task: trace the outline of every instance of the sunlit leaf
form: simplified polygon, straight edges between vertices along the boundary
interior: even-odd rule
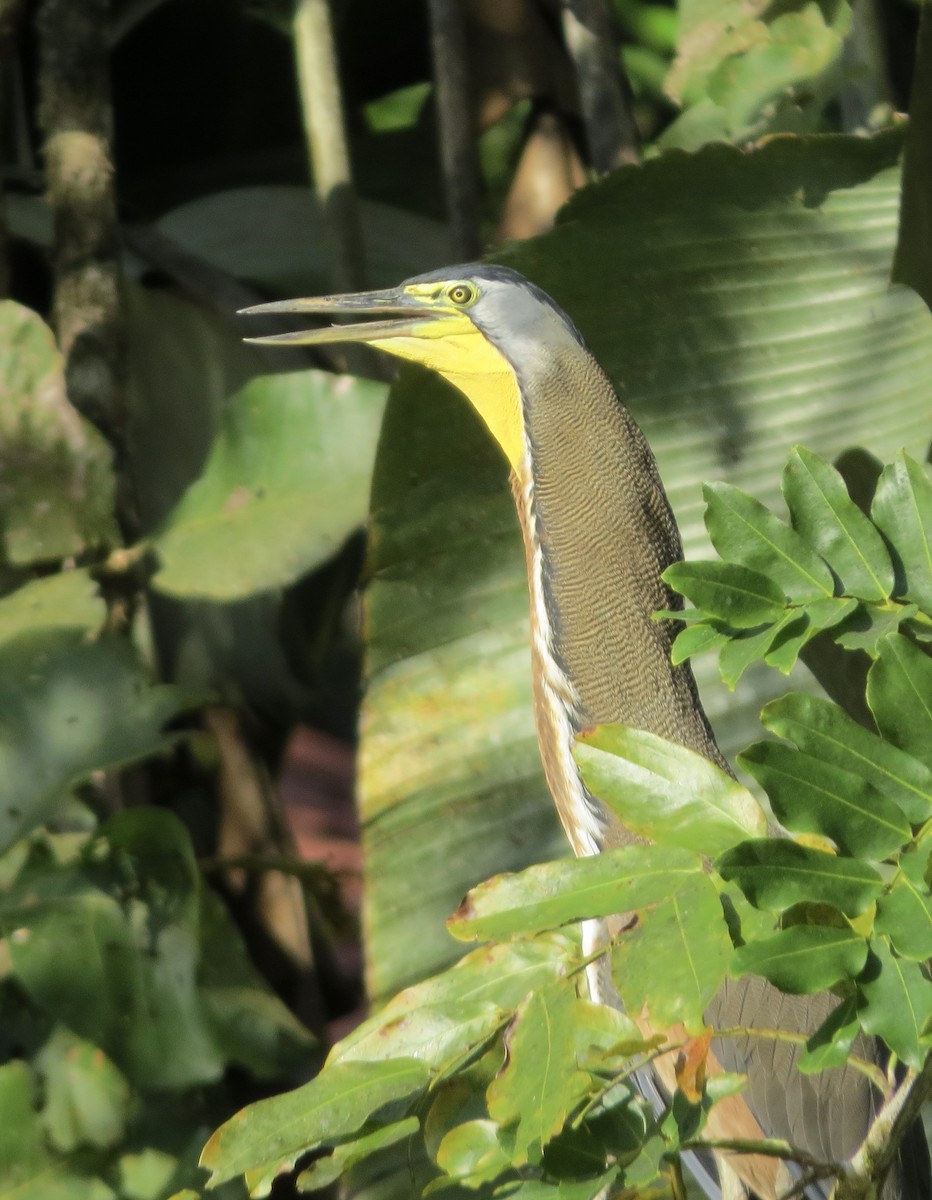
[[[63,1026],[58,1026],[36,1058],[36,1065],[43,1081],[44,1100],[42,1122],[50,1142],[58,1151],[70,1152],[83,1145],[105,1149],[118,1144],[125,1135],[131,1091],[125,1078],[99,1047],[76,1036]]]
[[[724,560],[737,563],[766,575],[778,584],[788,598],[797,603],[834,595],[834,583],[831,573],[824,562],[802,537],[757,500],[729,484],[723,483],[707,483],[702,486],[706,505],[705,521],[713,546]]]
[[[899,862],[899,872],[890,891],[878,901],[875,929],[879,932],[887,934],[895,950],[901,956],[923,962],[932,957],[932,900],[925,875],[928,864],[928,853],[916,851],[902,856]]]
[[[811,640],[821,632],[836,625],[857,607],[857,601],[853,598],[835,598],[812,601],[804,606],[798,616],[778,629],[777,633],[765,655],[765,662],[785,674],[789,674],[801,653]]]
[[[708,650],[718,649],[728,642],[727,635],[706,624],[702,623],[687,626],[680,631],[674,642],[671,653],[671,660],[676,666],[695,655]]]
[[[744,631],[736,636],[732,636],[722,648],[719,657],[719,669],[723,682],[733,690],[746,670],[754,663],[764,658],[774,642],[787,627],[791,627],[803,620],[794,609],[786,612],[779,620],[758,630]]]
[[[635,926],[622,934],[613,946],[612,959],[613,974],[627,1012],[639,1013],[646,1007],[653,1025],[661,1029],[677,1023],[683,1023],[688,1031],[699,1032],[704,1026],[704,1010],[725,978],[732,948],[719,897],[708,876],[697,872],[672,896],[641,913]]]
[[[594,1087],[592,1077],[577,1066],[575,1027],[577,1000],[574,980],[565,980],[529,995],[520,1005],[506,1034],[507,1061],[504,1069],[492,1082],[487,1091],[489,1114],[501,1126],[508,1127],[514,1138],[512,1160],[517,1166],[538,1159],[541,1149],[562,1128],[569,1116]]]
[[[9,299],[0,301],[0,509],[4,514],[0,538],[0,558],[18,566],[59,560],[118,542],[119,536],[113,515],[115,488],[111,449],[99,431],[71,405],[66,393],[63,360],[52,331],[37,314]]]
[[[82,1173],[79,1166],[52,1152],[46,1141],[37,1108],[37,1089],[29,1064],[15,1059],[0,1066],[0,1119],[4,1133],[0,1141],[0,1186],[3,1195],[18,1200],[114,1200],[114,1192],[101,1178]]]
[[[698,608],[735,628],[749,629],[767,621],[775,620],[782,615],[786,602],[782,589],[765,574],[731,563],[709,560],[676,563],[664,572],[663,579]]]
[[[816,833],[830,838],[850,855],[879,860],[908,840],[911,834],[910,827],[898,805],[861,775],[776,742],[758,742],[747,748],[739,757],[739,762],[766,790],[776,817],[788,828],[799,833]]]
[[[766,818],[753,794],[705,757],[645,731],[619,725],[601,727],[579,736],[574,753],[587,788],[618,815],[625,826],[648,840],[714,855],[747,837],[760,836],[766,829]]]
[[[492,1120],[476,1119],[457,1126],[448,1132],[441,1142],[436,1155],[437,1163],[448,1175],[469,1187],[475,1187],[494,1180],[511,1166],[511,1157],[501,1143],[499,1126]]]
[[[425,1090],[431,1074],[426,1066],[416,1060],[403,1058],[373,1063],[336,1063],[301,1088],[254,1103],[233,1116],[212,1135],[201,1154],[200,1164],[211,1172],[212,1186],[249,1171],[253,1187],[266,1187],[282,1164],[291,1166],[304,1151],[345,1138],[360,1129],[371,1116],[395,1102],[405,1102]]]
[[[783,491],[795,528],[826,560],[838,576],[845,594],[868,600],[884,600],[891,594],[893,587],[893,570],[888,551],[878,531],[850,499],[842,477],[833,466],[798,445],[790,454],[783,476]]]
[[[735,951],[730,968],[732,975],[761,974],[784,992],[814,994],[844,979],[856,977],[867,958],[867,942],[851,930],[813,925],[797,925],[780,931],[773,937],[747,944]]]
[[[879,656],[870,669],[867,682],[867,700],[882,736],[932,769],[932,660],[916,645],[900,634],[890,634],[879,643]]]
[[[883,939],[876,939],[872,944],[872,953],[859,987],[865,1003],[859,1009],[859,1018],[865,1031],[882,1038],[904,1063],[916,1069],[921,1069],[927,1048],[922,1043],[923,1035],[932,1013],[932,983],[925,977],[918,963],[893,955]]]
[[[260,377],[249,383],[231,402],[203,472],[168,517],[156,541],[162,565],[154,581],[160,590],[176,595],[228,600],[283,586],[331,555],[366,515],[373,459],[386,393],[384,385],[316,370]]]
[[[635,845],[580,859],[568,859],[527,868],[523,873],[499,875],[473,889],[447,924],[453,936],[466,940],[500,938],[552,928],[582,919],[611,915],[654,905],[672,896],[694,876],[703,874],[699,856],[677,848]]]
[[[932,812],[932,771],[918,759],[879,737],[852,719],[837,705],[823,698],[799,693],[790,693],[764,706],[760,720],[771,733],[789,740],[810,756],[859,774],[896,803],[913,824],[922,824]]]
[[[743,842],[716,860],[715,869],[727,880],[736,882],[755,906],[777,912],[803,901],[831,904],[850,917],[863,912],[883,891],[883,879],[873,867],[856,859],[839,857],[812,849],[786,839],[774,838]]]

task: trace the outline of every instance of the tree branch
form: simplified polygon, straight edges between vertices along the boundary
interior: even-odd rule
[[[40,117],[45,139],[47,194],[53,217],[54,322],[65,363],[65,376],[69,399],[79,411],[101,430],[113,449],[117,479],[117,519],[129,541],[139,528],[130,476],[120,301],[120,248],[110,144],[112,125],[106,40],[108,0],[43,0],[37,18],[40,58]]]
[[[334,289],[340,291],[359,290],[364,284],[364,247],[357,200],[352,178],[335,44],[329,0],[298,0],[293,27],[304,122],[315,186],[331,232],[331,257]]]

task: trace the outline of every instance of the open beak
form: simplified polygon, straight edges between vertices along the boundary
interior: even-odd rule
[[[346,342],[360,342],[369,343],[402,336],[417,336],[437,315],[409,298],[399,289],[271,302],[240,310],[241,315],[292,313],[343,316],[368,315],[385,318],[359,323],[333,325],[315,329],[243,339],[251,343],[266,345],[311,345]]]

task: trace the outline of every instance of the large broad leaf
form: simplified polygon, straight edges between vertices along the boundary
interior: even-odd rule
[[[330,284],[331,261],[327,244],[329,235],[327,218],[312,192],[305,186],[279,185],[236,189],[200,197],[161,217],[159,229],[199,256],[237,278],[258,282],[268,289],[286,295],[321,294]],[[364,201],[360,207],[371,286],[388,286],[405,275],[443,265],[447,253],[448,233],[442,222],[373,201]]]
[[[115,485],[110,448],[96,428],[73,408],[66,395],[63,361],[51,330],[34,312],[9,300],[0,301],[0,513],[0,559],[17,566],[58,560],[117,542],[119,536],[113,517]]]
[[[406,1101],[425,1090],[431,1076],[427,1067],[417,1060],[401,1058],[375,1063],[337,1063],[300,1088],[253,1104],[235,1115],[210,1137],[201,1155],[201,1165],[210,1171],[213,1185],[249,1172],[253,1185],[264,1195],[279,1168],[290,1166],[307,1150],[334,1143],[358,1131],[372,1115],[394,1103]]]
[[[887,287],[898,209],[897,139],[780,139],[750,153],[717,144],[694,156],[672,154],[617,174],[574,196],[553,233],[504,251],[498,258],[528,275],[568,311],[649,436],[691,557],[709,558],[699,483],[722,478],[778,510],[780,472],[792,440],[830,458],[859,442],[887,461],[902,444],[921,457],[928,437],[928,379],[932,373],[932,318],[916,295]],[[374,480],[367,622],[369,680],[362,725],[360,790],[367,869],[368,986],[377,999],[435,970],[458,952],[441,925],[468,889],[491,874],[556,856],[561,844],[534,748],[524,557],[503,458],[462,396],[413,369],[402,374],[386,413]],[[781,685],[772,672],[748,673],[735,697],[720,688],[714,663],[700,661],[707,708],[726,752],[753,740],[760,707]]]
[[[172,595],[232,599],[283,586],[332,555],[365,516],[376,440],[385,396],[384,385],[318,371],[305,371],[287,375],[262,376],[249,383],[229,405],[219,436],[201,476],[169,516],[156,542],[162,565],[154,584]]]
[[[219,1079],[228,1062],[240,1063],[267,1075],[308,1061],[312,1040],[245,962],[245,952],[228,918],[214,916],[206,928],[201,928],[201,897],[197,868],[188,832],[171,813],[150,808],[135,808],[119,814],[101,827],[99,837],[84,862],[62,866],[36,853],[0,900],[0,929],[9,937],[11,973],[38,1009],[105,1051],[137,1086],[148,1088],[182,1088]],[[228,961],[220,968],[202,953],[202,941],[213,934],[222,937]]]
[[[694,752],[646,732],[623,726],[604,726],[580,737],[574,752],[587,788],[619,816],[626,827],[645,838],[709,855],[719,853],[748,837],[762,836],[766,829],[766,818],[754,795],[719,767]]]
[[[705,1026],[704,1011],[724,980],[732,953],[732,948],[719,897],[710,879],[697,871],[672,896],[642,913],[633,928],[623,933],[612,948],[612,967],[615,980],[627,1012],[646,1013],[654,1027],[662,1029],[681,1022],[692,1033],[700,1033]]]
[[[33,582],[0,602],[0,775],[4,782],[0,816],[0,848],[5,848],[46,819],[69,798],[72,787],[96,770],[115,767],[144,758],[168,746],[162,727],[192,702],[192,698],[174,686],[154,684],[134,649],[124,638],[103,635],[92,641],[88,636],[104,611],[86,575],[76,572]]]
[[[699,857],[686,851],[664,847],[635,845],[585,858],[565,860],[528,867],[524,872],[493,877],[470,892],[447,925],[456,937],[466,940],[506,938],[518,933],[532,933],[587,919],[646,909],[671,898],[703,870]]]
[[[507,1059],[505,1067],[492,1083],[487,1093],[490,1116],[502,1126],[513,1127],[514,1140],[513,1161],[517,1166],[536,1159],[542,1148],[563,1126],[569,1116],[593,1087],[592,1076],[578,1067],[575,1037],[578,1001],[574,982],[565,980],[533,993],[522,1002],[506,1034]]]
[[[0,1120],[3,1124],[4,1136],[0,1141],[0,1178],[4,1195],[23,1200],[114,1200],[115,1194],[101,1179],[82,1174],[79,1167],[54,1154],[47,1143],[39,1115],[36,1110],[37,1084],[27,1063],[15,1060],[0,1066]]]

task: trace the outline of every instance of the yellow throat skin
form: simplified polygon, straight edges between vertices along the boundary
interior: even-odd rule
[[[651,619],[654,611],[680,607],[660,578],[664,568],[681,557],[679,534],[647,442],[565,313],[517,273],[484,264],[470,264],[420,277],[387,291],[276,303],[247,311],[366,314],[375,321],[254,340],[267,343],[309,345],[357,340],[432,369],[461,391],[477,411],[508,459],[525,546],[530,594],[535,707],[542,760],[557,810],[576,853],[587,854],[632,840],[632,835],[586,792],[572,759],[573,738],[582,727],[621,721],[683,744],[728,770],[708,725],[688,666],[673,667],[669,654],[676,626]],[[776,1029],[808,1039],[837,1004],[830,994],[786,997],[758,976],[726,981],[705,1012],[713,1029],[749,1028],[757,1036],[714,1038],[708,1068],[747,1074],[747,1090],[714,1106],[705,1132],[715,1139],[785,1138],[817,1160],[841,1162],[855,1152],[869,1125],[876,1101],[866,1077],[849,1065],[814,1077],[797,1071],[798,1046],[765,1033]],[[746,1195],[742,1183],[763,1200],[775,1200],[794,1184],[780,1158],[731,1153],[717,1159],[720,1186],[731,1200]],[[896,1167],[887,1181],[881,1200],[926,1200],[926,1182],[902,1188],[907,1172]],[[710,1198],[722,1194],[707,1168],[689,1165]],[[654,1065],[668,1092],[674,1087],[668,1054]],[[876,1044],[861,1038],[855,1052],[862,1058],[879,1062]]]

